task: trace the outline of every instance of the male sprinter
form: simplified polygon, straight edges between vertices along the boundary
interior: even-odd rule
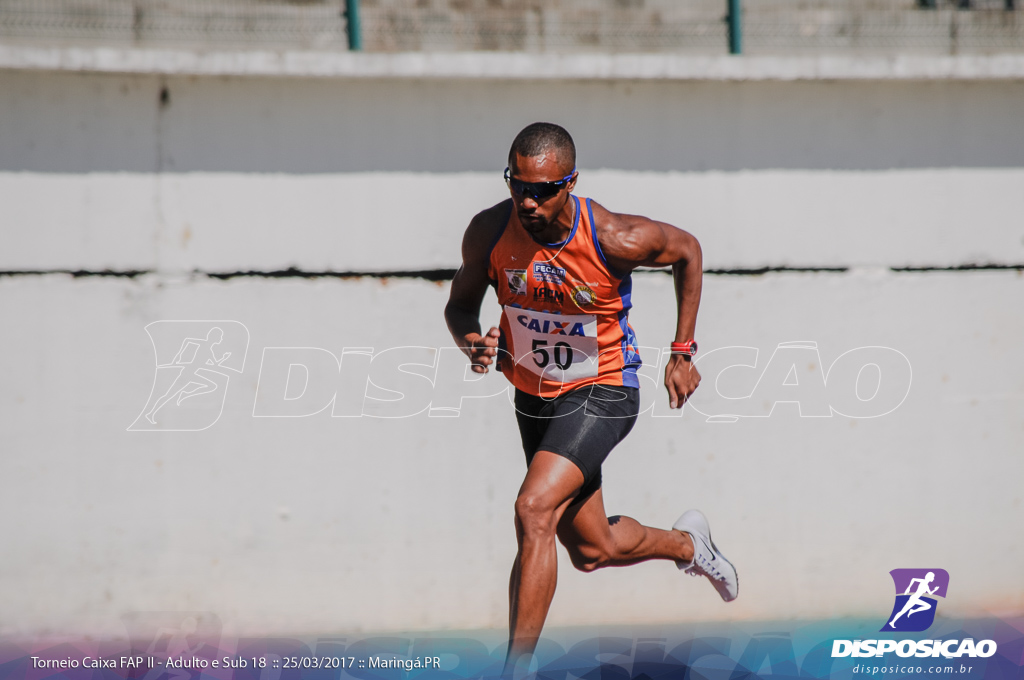
[[[636,341],[628,320],[632,270],[641,266],[672,266],[678,302],[677,329],[665,375],[671,408],[680,408],[701,380],[690,360],[697,348],[693,336],[701,291],[702,261],[699,242],[685,231],[643,217],[611,213],[594,202],[571,195],[577,179],[575,146],[568,132],[554,124],[536,123],[525,128],[513,141],[505,175],[512,197],[474,216],[462,243],[463,264],[454,277],[445,316],[454,339],[470,359],[474,372],[486,372],[493,361],[516,388],[514,405],[529,468],[514,507],[518,549],[510,580],[510,642],[504,672],[513,672],[517,658],[535,649],[557,583],[555,536],[567,549],[575,568],[587,572],[607,566],[625,566],[651,559],[674,560],[683,571],[708,577],[725,602],[738,596],[738,574],[712,542],[706,518],[696,509],[684,513],[670,531],[647,527],[626,516],[606,517],[601,488],[601,463],[636,422],[639,404]],[[499,327],[482,334],[478,315],[487,286],[493,286],[504,309]]]

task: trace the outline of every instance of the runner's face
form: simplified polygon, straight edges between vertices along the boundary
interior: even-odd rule
[[[556,220],[566,207],[570,193],[575,184],[575,179],[572,179],[553,196],[547,198],[537,199],[510,192],[520,222],[527,231],[535,235],[542,233]],[[538,156],[523,156],[516,154],[510,165],[510,173],[513,178],[526,182],[545,182],[558,181],[573,172],[573,166],[560,161],[555,152],[547,152]]]

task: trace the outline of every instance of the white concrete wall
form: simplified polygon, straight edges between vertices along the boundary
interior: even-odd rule
[[[534,118],[561,121],[570,127],[579,145],[580,194],[595,196],[611,209],[644,213],[690,229],[705,242],[708,267],[725,269],[770,266],[943,266],[1023,263],[1024,141],[1018,122],[1024,107],[1024,80],[853,80],[839,84],[825,81],[573,81],[248,78],[60,73],[0,70],[0,216],[14,237],[0,251],[0,269],[131,269],[164,271],[278,269],[370,271],[456,267],[460,235],[473,212],[504,197],[500,175],[510,138]],[[397,225],[412,225],[399,240],[392,238]],[[169,104],[158,103],[165,87]]]
[[[233,631],[263,633],[504,625],[507,570],[515,550],[510,509],[524,468],[510,407],[495,399],[472,404],[460,418],[252,418],[263,347],[447,346],[441,313],[448,285],[397,279],[209,279],[206,273],[285,269],[381,272],[456,267],[462,229],[474,212],[504,197],[500,173],[511,136],[534,119],[566,123],[580,146],[581,192],[616,210],[647,214],[689,229],[702,240],[706,268],[851,267],[849,273],[706,277],[698,337],[703,351],[739,345],[758,348],[763,362],[782,341],[815,341],[821,358],[809,376],[855,347],[880,344],[903,352],[913,369],[912,390],[899,408],[879,419],[799,418],[790,404],[732,423],[646,417],[606,464],[607,509],[665,526],[690,505],[707,510],[719,542],[743,573],[743,597],[726,608],[709,589],[663,564],[561,577],[551,623],[884,615],[891,604],[890,568],[931,565],[949,570],[956,588],[942,610],[950,615],[1024,610],[1021,498],[1024,368],[1020,354],[1024,281],[1018,271],[891,273],[888,267],[1024,264],[1024,138],[1018,133],[1024,93],[1020,75],[966,77],[967,65],[892,67],[742,61],[696,66],[677,60],[655,74],[649,61],[597,62],[587,79],[569,75],[582,61],[531,82],[515,75],[444,72],[454,62],[381,61],[356,61],[347,76],[174,72],[122,74],[142,62],[96,53],[94,71],[0,68],[0,271],[141,270],[153,273],[133,279],[26,274],[0,277],[0,542],[0,632],[120,632],[122,613],[157,610],[212,610]],[[251,338],[244,372],[232,378],[222,419],[203,432],[129,432],[152,389],[155,362],[145,326],[162,319],[230,319],[246,324]],[[671,279],[645,273],[636,279],[634,324],[644,345],[671,340]],[[410,66],[449,74],[415,80],[400,70]],[[991,557],[982,568],[965,545],[974,541]],[[708,374],[699,394],[715,395]],[[819,69],[842,77],[814,80]],[[484,321],[497,318],[490,298]]]
[[[306,271],[369,272],[457,268],[463,231],[474,213],[505,198],[506,191],[499,170],[493,172],[437,173],[383,172],[332,174],[186,173],[142,174],[0,173],[0,203],[11,240],[0,251],[0,270],[92,269],[226,272],[296,268]],[[706,268],[895,266],[940,267],[974,264],[1024,264],[1024,168],[949,168],[875,171],[766,170],[735,172],[636,172],[617,170],[582,170],[577,192],[614,211],[649,215],[693,232],[703,244]]]
[[[0,590],[3,631],[74,630],[117,633],[123,612],[203,609],[216,613],[231,630],[255,632],[500,627],[506,618],[505,585],[515,546],[511,507],[525,468],[510,404],[498,398],[467,404],[459,418],[332,418],[328,411],[305,418],[252,418],[262,348],[277,346],[342,347],[448,344],[441,313],[447,286],[411,281],[178,281],[91,279],[76,281],[54,276],[0,279],[4,355],[0,497],[5,555]],[[780,274],[761,277],[708,277],[698,329],[704,351],[738,344],[760,349],[760,368],[781,341],[816,340],[823,370],[848,349],[881,344],[904,352],[913,367],[913,387],[901,407],[879,419],[801,418],[791,405],[778,404],[770,417],[711,424],[692,411],[680,419],[645,416],[605,465],[607,510],[665,527],[691,505],[706,510],[720,545],[742,574],[741,598],[727,607],[706,584],[683,577],[672,565],[654,564],[587,575],[572,572],[564,553],[551,624],[883,615],[891,605],[890,568],[934,564],[948,570],[956,587],[942,606],[944,616],[1020,610],[1024,601],[1019,579],[1024,550],[1020,544],[1024,369],[1019,349],[1024,330],[1022,278],[1013,272],[941,274]],[[202,432],[128,432],[151,392],[155,358],[143,326],[155,319],[234,319],[247,324],[251,339],[243,374],[232,378],[222,419]],[[663,344],[672,334],[672,290],[667,275],[636,276],[634,324],[642,344]],[[716,375],[706,371],[702,390],[710,396]],[[497,307],[489,296],[484,321],[495,321]],[[500,390],[504,379],[495,373],[485,378]],[[985,546],[983,566],[970,546]],[[664,400],[660,390],[647,387],[649,399]]]

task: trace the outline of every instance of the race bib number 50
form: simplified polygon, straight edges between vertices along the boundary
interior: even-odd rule
[[[512,336],[512,343],[517,367],[528,370],[549,380],[567,383],[598,376],[598,345],[596,316],[592,315],[568,315],[547,313],[506,306],[504,311]]]

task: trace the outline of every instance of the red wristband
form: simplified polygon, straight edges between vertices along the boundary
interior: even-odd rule
[[[681,354],[689,356],[694,356],[697,352],[697,343],[692,339],[685,342],[671,342],[670,349],[672,354]]]

